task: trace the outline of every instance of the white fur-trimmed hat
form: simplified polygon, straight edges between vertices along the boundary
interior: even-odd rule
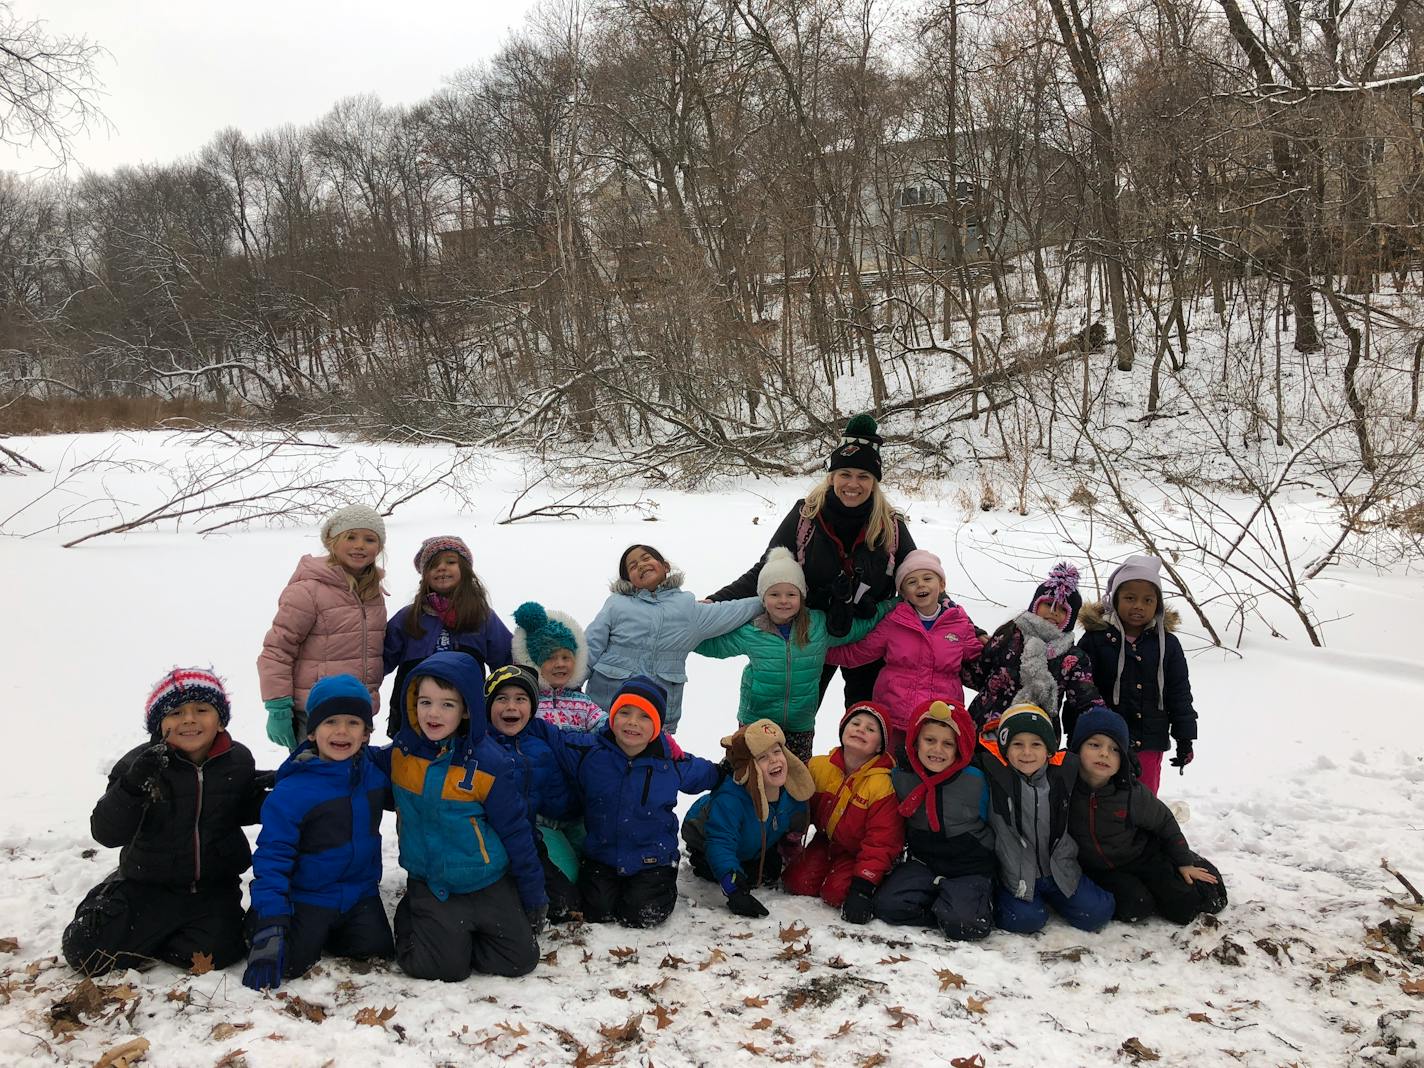
[[[756,591],[759,598],[764,596],[767,590],[780,583],[789,583],[797,587],[804,598],[809,591],[803,568],[788,549],[778,546],[770,550],[758,574]]]

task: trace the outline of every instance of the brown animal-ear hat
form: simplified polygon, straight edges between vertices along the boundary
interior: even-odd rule
[[[763,719],[741,727],[734,734],[720,739],[733,771],[733,782],[744,786],[754,803],[760,819],[764,821],[768,818],[769,808],[759,767],[756,763],[757,758],[776,745],[781,745],[787,765],[787,779],[784,789],[796,800],[807,801],[814,795],[815,787],[812,778],[804,763],[786,747],[785,737],[780,727],[768,719]]]

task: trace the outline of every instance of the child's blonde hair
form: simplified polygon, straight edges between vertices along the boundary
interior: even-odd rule
[[[328,565],[341,571],[346,578],[349,587],[360,602],[369,602],[385,595],[382,585],[385,571],[375,563],[369,564],[358,574],[353,575],[343,567],[336,557],[334,549],[337,542],[348,530],[334,535],[323,534],[322,541],[328,553],[326,561]],[[380,546],[378,553],[384,553],[384,540],[377,531]]]
[[[873,479],[871,515],[867,525],[865,544],[871,551],[876,549],[890,536],[899,515],[892,507],[883,491],[879,479]],[[823,481],[806,494],[800,515],[807,520],[815,520],[824,506],[827,494],[831,492],[833,472],[829,472]]]

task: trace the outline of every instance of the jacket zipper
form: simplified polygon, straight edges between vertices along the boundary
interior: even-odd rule
[[[789,728],[789,703],[791,692],[791,677],[792,669],[791,646],[792,638],[789,634],[785,640],[786,652],[785,657],[786,661],[784,678],[785,682],[783,704],[783,729]]]
[[[649,767],[645,771],[645,780],[641,800],[641,804],[645,806],[648,802],[653,768]]]
[[[195,770],[197,781],[197,790],[194,823],[194,841],[195,863],[193,884],[191,891],[196,892],[198,883],[201,877],[201,836],[200,825],[202,812],[204,780],[204,771],[202,765],[196,765]]]
[[[366,685],[369,677],[367,669],[368,633],[368,625],[367,606],[364,601],[360,601],[362,620],[362,657],[361,661],[362,667],[361,682]]]
[[[469,821],[477,839],[478,844],[481,855],[485,863],[489,864],[490,860],[483,835],[480,829],[477,817],[471,816]]]

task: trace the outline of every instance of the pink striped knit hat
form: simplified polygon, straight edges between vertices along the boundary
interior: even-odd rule
[[[191,667],[175,667],[156,683],[145,702],[145,724],[150,735],[157,735],[163,717],[187,702],[202,701],[212,704],[218,712],[221,726],[225,728],[230,720],[229,700],[221,679],[210,669]]]

